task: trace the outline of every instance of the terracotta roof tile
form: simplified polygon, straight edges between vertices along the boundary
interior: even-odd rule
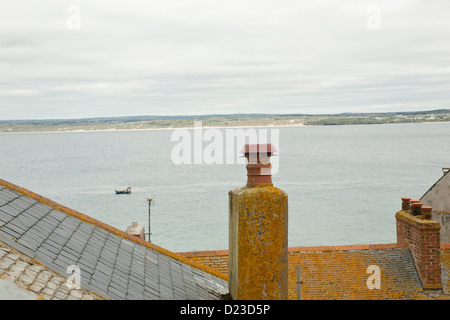
[[[370,244],[366,245],[332,246],[300,247],[289,247],[289,299],[297,300],[297,267],[300,267],[301,279],[301,299],[308,300],[372,300],[433,299],[450,299],[449,291],[450,285],[448,274],[450,270],[450,245],[445,244],[441,245],[441,258],[443,271],[444,290],[423,290],[410,250],[406,248],[398,248],[396,244]],[[196,261],[217,269],[226,274],[228,270],[228,250],[185,252],[179,253]],[[370,289],[367,285],[367,281],[374,272],[367,268],[371,266],[379,267],[380,274],[380,289]]]

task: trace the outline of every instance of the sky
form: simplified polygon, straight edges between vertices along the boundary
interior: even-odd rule
[[[248,113],[301,113],[314,114],[352,112],[383,112],[429,110],[450,107],[450,0],[405,1],[355,0],[326,1],[316,0],[157,0],[108,1],[66,0],[3,0],[0,12],[0,120],[21,119],[54,119],[138,115],[178,115]]]

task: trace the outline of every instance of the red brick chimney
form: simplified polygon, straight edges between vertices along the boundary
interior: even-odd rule
[[[443,288],[441,276],[440,241],[440,229],[441,227],[439,223],[431,219],[432,207],[423,207],[420,202],[406,198],[402,198],[402,210],[396,213],[397,245],[401,247],[409,247],[412,255],[420,278],[424,289],[439,289]],[[409,199],[410,205],[406,204]]]

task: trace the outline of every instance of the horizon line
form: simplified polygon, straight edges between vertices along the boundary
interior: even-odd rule
[[[65,118],[38,118],[14,119],[0,120],[0,123],[17,122],[26,121],[24,122],[37,121],[85,121],[115,119],[138,118],[149,118],[153,117],[156,119],[147,119],[150,120],[165,120],[159,118],[176,118],[181,119],[185,118],[208,117],[247,116],[256,116],[260,117],[269,116],[331,116],[354,115],[375,115],[379,114],[383,115],[388,114],[411,114],[430,113],[438,111],[442,113],[450,113],[450,109],[442,108],[437,109],[409,111],[396,111],[374,112],[350,112],[328,113],[233,113],[189,114],[178,114],[172,115],[166,114],[128,115],[104,116]]]

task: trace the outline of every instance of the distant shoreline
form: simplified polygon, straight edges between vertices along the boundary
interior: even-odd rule
[[[200,120],[204,129],[213,128],[221,129],[234,128],[275,128],[309,126],[330,126],[353,125],[384,124],[419,123],[445,123],[450,122],[450,109],[440,109],[430,111],[402,113],[366,114],[311,115],[218,115],[191,117],[178,117],[170,118],[153,116],[153,120],[143,116],[129,117],[55,120],[20,120],[0,121],[0,134],[21,133],[46,133],[69,132],[103,132],[169,130],[183,129],[185,130],[194,129],[194,122]]]
[[[87,129],[65,130],[41,131],[18,131],[4,132],[0,132],[0,134],[17,134],[40,133],[74,133],[97,132],[113,132],[136,131],[152,131],[175,130],[192,130],[195,128],[192,126],[190,127],[175,127],[153,128],[146,128],[138,129],[140,128],[119,129],[115,128],[111,129]],[[273,128],[290,127],[294,127],[307,126],[302,123],[301,124],[285,125],[259,125],[237,126],[206,126],[202,125],[202,129],[220,129],[259,128]],[[315,126],[313,125],[307,125],[310,126]]]
[[[122,128],[99,129],[85,129],[63,130],[41,131],[22,131],[0,132],[0,135],[17,134],[32,134],[41,133],[45,134],[62,133],[75,133],[98,132],[119,132],[142,131],[153,131],[176,130],[194,130],[194,125],[189,127],[172,127],[150,128],[128,128],[120,129]],[[388,124],[400,124],[423,123],[450,123],[450,121],[424,121],[420,122],[400,122],[396,123],[392,122],[381,123],[365,124],[347,124],[334,125],[312,124],[308,124],[300,123],[296,124],[274,125],[254,125],[236,126],[232,125],[228,126],[208,126],[202,125],[201,129],[234,129],[257,128],[276,128],[291,127],[314,126],[346,126],[365,125]]]

